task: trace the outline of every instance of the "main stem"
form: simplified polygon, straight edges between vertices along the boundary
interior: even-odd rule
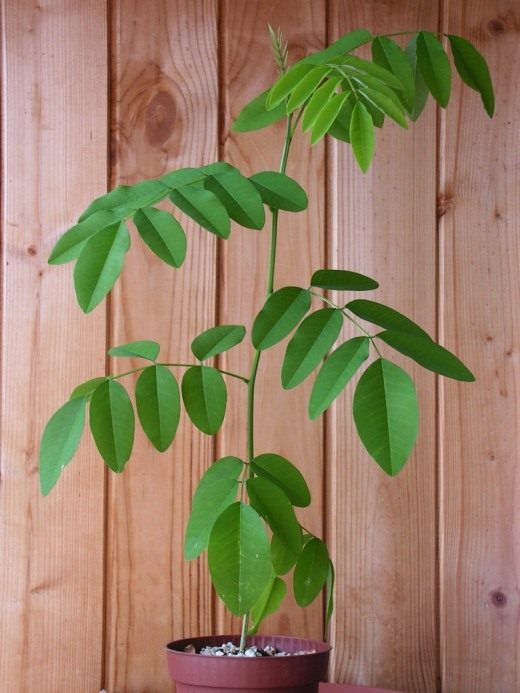
[[[256,348],[253,358],[250,374],[248,380],[247,403],[247,453],[248,463],[251,463],[254,457],[254,423],[255,385],[262,351]],[[266,294],[266,300],[271,296],[274,290],[274,279],[276,260],[278,217],[279,211],[271,208],[271,229]],[[291,144],[294,133],[292,126],[292,115],[287,120],[284,143],[279,168],[279,173],[285,173]],[[240,651],[245,650],[249,619],[249,614],[247,613],[243,616],[240,643]]]

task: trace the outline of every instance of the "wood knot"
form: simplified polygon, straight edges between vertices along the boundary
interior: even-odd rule
[[[35,245],[31,244],[26,249],[27,254],[28,254],[31,256],[35,256],[37,253],[37,249]]]
[[[505,594],[500,590],[493,590],[490,594],[491,603],[498,608],[504,608],[507,603],[507,598]]]
[[[489,21],[487,27],[490,34],[494,36],[500,36],[506,32],[506,26],[505,21],[499,18],[496,18]]]
[[[455,199],[454,195],[450,190],[445,192],[440,192],[438,196],[437,203],[437,217],[439,218],[445,215],[451,208],[455,206]]]
[[[150,102],[146,110],[145,127],[146,136],[150,144],[155,146],[159,146],[165,143],[171,135],[173,131],[176,118],[176,109],[174,100],[170,93],[164,90],[157,92]]]

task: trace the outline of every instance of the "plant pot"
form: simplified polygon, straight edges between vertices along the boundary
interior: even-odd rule
[[[221,635],[177,640],[167,645],[166,651],[169,673],[177,688],[177,693],[224,693],[243,691],[254,693],[318,693],[319,682],[326,678],[330,649],[328,644],[316,641],[286,636],[256,636],[248,638],[247,644],[262,647],[270,645],[286,652],[315,651],[311,654],[277,657],[243,657],[209,656],[184,652],[185,647],[191,644],[198,650],[205,645],[216,646],[228,641],[238,643],[240,636]]]

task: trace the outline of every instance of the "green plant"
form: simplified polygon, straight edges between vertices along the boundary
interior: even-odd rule
[[[299,605],[307,606],[327,587],[327,622],[332,612],[333,569],[325,543],[301,527],[293,508],[310,504],[310,491],[298,468],[275,452],[257,450],[254,441],[255,384],[262,352],[289,337],[281,372],[282,387],[294,388],[319,368],[310,397],[309,417],[320,417],[373,353],[374,358],[360,377],[354,393],[353,416],[363,446],[388,475],[397,475],[409,456],[417,434],[418,410],[414,384],[406,372],[380,354],[378,340],[438,374],[464,381],[475,379],[467,367],[410,319],[391,308],[365,298],[334,303],[324,291],[365,292],[378,288],[375,279],[344,269],[318,269],[304,286],[274,287],[279,212],[301,213],[307,206],[306,192],[285,174],[291,143],[299,124],[314,144],[327,134],[349,143],[360,168],[366,172],[374,153],[375,131],[388,117],[402,127],[419,117],[429,93],[444,108],[450,97],[451,64],[438,37],[430,32],[413,33],[404,51],[390,36],[374,36],[365,30],[351,32],[333,44],[287,68],[287,48],[280,33],[270,32],[280,78],[242,110],[234,124],[235,131],[256,130],[285,119],[285,136],[279,171],[262,171],[247,177],[225,162],[173,171],[156,179],[117,188],[92,202],[73,227],[58,240],[48,261],[55,265],[75,260],[74,281],[79,306],[88,313],[108,294],[120,274],[131,239],[124,221],[132,218],[140,238],[161,260],[176,268],[182,265],[186,252],[186,235],[176,218],[154,205],[166,199],[210,232],[224,239],[230,235],[230,219],[247,228],[262,230],[267,206],[271,217],[271,242],[267,267],[266,302],[253,320],[250,335],[254,353],[248,376],[224,371],[213,365],[213,358],[240,343],[247,334],[243,325],[218,325],[197,336],[191,345],[195,363],[161,363],[158,343],[144,340],[110,348],[110,356],[142,358],[135,390],[137,414],[145,434],[157,449],[164,452],[174,439],[181,411],[181,398],[191,422],[205,434],[215,435],[224,421],[227,393],[224,376],[240,379],[248,389],[246,460],[231,455],[214,462],[198,483],[185,536],[185,557],[192,560],[208,549],[210,575],[217,592],[232,613],[243,616],[242,646],[247,632],[255,632],[264,617],[278,608],[287,591],[282,576],[293,570],[294,594]],[[135,418],[131,399],[119,380],[130,373],[95,378],[79,385],[46,425],[40,449],[41,492],[49,493],[79,444],[88,407],[91,432],[102,458],[113,471],[122,472],[132,452]],[[466,84],[480,93],[485,110],[491,117],[494,107],[493,89],[485,60],[466,39],[449,35],[448,39],[457,71]],[[346,319],[358,327],[359,335],[334,347]],[[351,52],[370,43],[373,59],[362,59]],[[183,369],[181,392],[171,369]],[[383,329],[372,335],[358,320]]]

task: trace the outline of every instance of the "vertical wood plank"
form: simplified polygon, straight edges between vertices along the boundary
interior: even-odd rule
[[[193,489],[201,473],[212,458],[212,443],[207,437],[195,434],[192,426],[184,420],[172,448],[161,456],[138,434],[133,455],[122,478],[110,477],[108,579],[107,689],[113,691],[169,690],[163,647],[172,638],[212,631],[212,601],[205,564],[183,562],[182,541]],[[217,159],[218,94],[216,33],[217,23],[216,0],[131,2],[119,0],[113,7],[113,183],[158,176],[171,169],[208,163]],[[147,338],[160,342],[164,361],[194,361],[188,348],[194,335],[213,324],[215,309],[215,238],[192,223],[183,223],[188,235],[188,255],[183,267],[178,272],[162,264],[136,239],[119,288],[112,303],[112,344]],[[114,367],[122,369],[133,364],[119,361]]]
[[[49,267],[46,260],[59,234],[72,224],[87,201],[106,190],[107,105],[106,8],[104,0],[90,0],[72,5],[62,0],[47,3],[2,1],[2,249],[2,361],[0,514],[0,690],[20,693],[99,690],[102,673],[103,579],[103,465],[96,459],[91,445],[83,444],[81,454],[67,467],[56,489],[45,499],[40,496],[37,468],[38,443],[46,418],[64,402],[74,385],[104,370],[105,316],[103,309],[88,317],[82,316],[74,298],[70,267]]]
[[[421,692],[436,691],[437,661],[436,609],[436,559],[435,388],[433,376],[392,355],[388,357],[397,362],[412,375],[419,391],[421,417],[420,434],[412,457],[399,477],[390,480],[372,461],[359,442],[351,416],[353,383],[332,409],[327,424],[327,492],[328,532],[337,571],[336,603],[332,626],[333,656],[333,680]],[[359,173],[349,147],[331,141],[328,176],[330,183],[330,266],[360,271],[378,279],[381,288],[370,296],[411,316],[433,334],[435,330],[436,247],[435,242],[436,134],[435,111],[431,103],[419,122],[406,132],[387,122],[383,131],[378,131],[375,162],[367,175]],[[362,26],[377,34],[421,28],[437,29],[438,14],[437,3],[421,3],[358,1],[348,3],[330,0],[330,40]]]
[[[225,99],[225,111],[223,156],[248,174],[263,170],[277,170],[283,142],[283,127],[244,134],[228,133],[232,120],[249,100],[268,87],[277,76],[266,26],[281,27],[289,41],[291,62],[321,47],[325,40],[325,2],[300,2],[245,0],[224,0],[222,6],[222,94]],[[286,342],[263,354],[259,372],[256,399],[256,452],[276,452],[291,460],[301,469],[310,485],[313,501],[310,509],[300,514],[301,521],[320,537],[323,533],[323,428],[321,422],[309,422],[307,417],[308,383],[288,392],[282,391],[280,383],[280,368]],[[281,212],[275,288],[290,284],[307,286],[313,270],[322,266],[324,255],[324,147],[320,144],[311,150],[308,138],[298,135],[291,151],[287,173],[297,179],[308,191],[311,203],[307,212],[295,215]],[[220,267],[220,322],[251,324],[251,317],[257,313],[265,301],[269,225],[261,232],[238,228],[223,246]],[[290,595],[284,608],[264,624],[263,631],[322,638],[322,606],[319,600],[305,611],[297,607]],[[240,382],[232,384],[227,426],[220,438],[219,453],[245,456],[245,389]],[[251,360],[250,341],[231,351],[222,361],[231,369],[247,375]],[[238,624],[221,612],[218,626],[222,632],[237,631]]]
[[[440,226],[441,250],[441,332],[443,341],[456,350],[476,374],[477,382],[468,386],[446,381],[441,389],[441,630],[443,689],[446,693],[519,691],[520,687],[520,583],[519,524],[520,476],[518,461],[520,450],[520,316],[520,248],[518,221],[520,214],[519,119],[520,111],[519,44],[520,4],[517,0],[482,2],[444,2],[444,31],[464,36],[476,44],[488,59],[497,94],[497,113],[491,122],[484,113],[478,96],[454,79],[453,105],[442,118],[440,202],[442,215]]]

